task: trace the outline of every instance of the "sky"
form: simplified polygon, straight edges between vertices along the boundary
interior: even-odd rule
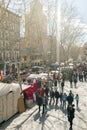
[[[85,30],[87,33],[87,0],[42,0],[45,5],[46,5],[47,1],[54,3],[52,2],[56,1],[60,1],[60,3],[67,1],[68,4],[71,4],[72,3],[75,8],[76,6],[76,8],[78,12],[79,19],[78,22],[80,19],[81,26],[85,26],[83,27],[86,28]],[[84,40],[83,38],[83,41],[87,41],[87,35]]]
[[[59,0],[62,1],[67,1],[69,3],[72,1],[74,3],[78,10],[80,14],[80,18],[84,21],[83,22],[87,23],[87,0]],[[55,2],[54,1],[56,0],[40,0],[44,2],[42,3],[47,3],[47,1]],[[17,1],[15,2],[20,3],[22,1],[24,0],[21,0],[10,0],[13,1]],[[28,1],[34,1],[32,0],[25,0],[26,1],[30,2]],[[8,2],[8,0],[4,0],[7,2]],[[2,0],[0,0],[0,1],[1,1]]]
[[[87,24],[87,0],[59,0],[62,1],[67,1],[68,3],[72,3],[71,2],[77,7],[79,14],[79,16],[82,22]],[[55,0],[41,0],[44,4],[48,2],[48,1],[52,3],[52,5],[54,1],[57,1]],[[16,1],[16,3],[19,3],[24,0],[11,0],[14,1]],[[28,1],[26,2],[29,3],[29,1],[34,1],[32,0],[26,0],[24,1]],[[7,1],[8,3],[8,0],[4,0]],[[2,0],[0,0],[0,1],[1,1]],[[16,6],[17,8],[17,5]],[[11,7],[11,6],[10,5],[10,7]]]
[[[79,13],[79,17],[82,24],[85,24],[82,26],[86,27],[85,31],[86,29],[86,33],[87,31],[87,0],[74,0],[74,1]],[[85,37],[81,40],[84,42],[87,42],[87,35],[85,33]],[[68,1],[69,1],[70,0],[68,0]]]
[[[63,2],[61,1],[67,1],[69,3],[73,2],[72,3],[74,4],[78,11],[80,22],[81,20],[81,23],[86,25],[87,27],[87,0],[59,0],[59,1]],[[44,5],[44,7],[47,6],[47,3],[50,2],[52,3],[52,6],[54,2],[58,0],[56,0],[41,0]],[[13,8],[17,9],[17,4],[15,4],[12,5],[14,6],[10,5],[10,9],[11,8],[14,10]],[[14,3],[14,1],[17,1],[15,3],[20,3],[24,1],[24,0],[16,0],[12,0],[13,2]],[[28,3],[27,7],[29,5],[30,1],[34,1],[33,0],[25,0],[27,2],[25,3]],[[21,11],[23,10],[18,10],[18,12]],[[7,1],[8,3],[8,0],[4,0]],[[87,38],[86,37],[86,39],[87,39]]]
[[[64,1],[64,2],[67,1],[67,3],[70,3],[71,4],[72,3],[77,8],[78,13],[81,20],[82,22],[87,24],[87,0],[59,0],[60,2],[63,2]],[[43,1],[47,1],[47,0],[43,0]],[[55,0],[51,0],[51,1],[55,1]],[[49,1],[50,1],[50,0]]]
[[[80,15],[80,18],[82,22],[87,24],[87,0],[74,0],[75,4],[76,5]],[[70,0],[68,0],[68,1],[69,1]]]

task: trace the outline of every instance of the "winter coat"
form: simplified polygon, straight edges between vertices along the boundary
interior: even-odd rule
[[[48,86],[47,88],[46,86],[45,92],[46,96],[48,96],[49,90]]]
[[[63,95],[62,98],[63,101],[67,101],[67,95]]]
[[[60,96],[58,91],[55,91],[55,98],[59,98]]]
[[[48,97],[44,96],[42,102],[43,105],[47,105],[47,98]]]
[[[74,112],[75,114],[75,109],[71,106],[72,107],[71,109],[69,105],[67,109],[68,118],[68,121],[74,120],[72,119],[75,117]]]
[[[54,98],[55,94],[54,96],[54,91],[50,91],[50,97],[53,98]]]
[[[69,105],[71,105],[73,101],[73,96],[70,94],[71,95],[67,96],[67,100]]]
[[[61,82],[61,87],[64,87],[64,81]]]
[[[54,85],[55,86],[57,86],[57,80],[55,80]]]
[[[37,99],[37,105],[40,106],[41,106],[43,102],[42,97],[38,96]]]
[[[79,101],[79,96],[76,95],[75,98],[76,101]]]

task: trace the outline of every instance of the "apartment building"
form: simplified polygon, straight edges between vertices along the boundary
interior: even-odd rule
[[[0,8],[0,58],[3,62],[4,61],[5,64],[10,64],[8,63],[12,64],[14,62],[18,61],[19,57],[19,50],[20,34],[20,17],[16,14],[4,8]]]

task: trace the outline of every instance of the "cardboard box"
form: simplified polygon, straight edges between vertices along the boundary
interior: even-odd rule
[[[25,112],[25,109],[24,100],[22,96],[18,99],[18,109],[19,113],[21,113]]]

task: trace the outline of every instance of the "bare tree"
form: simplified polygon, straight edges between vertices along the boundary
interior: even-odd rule
[[[59,46],[60,50],[59,48],[60,52],[59,51],[60,55],[59,53],[60,57],[60,61],[61,60],[63,61],[65,58],[65,61],[69,59],[70,57],[70,52],[72,48],[72,46],[73,46],[78,43],[79,43],[79,42],[84,34],[82,28],[80,27],[80,23],[78,13],[79,15],[77,8],[75,7],[73,2],[69,3],[69,4],[65,1],[63,2],[61,2],[61,15],[60,32],[57,33],[60,33],[60,42],[61,44]],[[51,5],[48,9],[48,15],[49,19],[48,23],[50,20],[50,25],[49,30],[51,35],[54,36],[55,36],[56,32],[56,28],[57,20],[56,22],[57,16],[56,8],[59,8],[55,6],[57,5],[56,3],[58,2],[55,0],[54,9],[53,13],[52,14],[52,9]],[[49,5],[52,3],[48,1],[49,2],[48,5]],[[54,44],[53,42],[52,44]]]
[[[56,62],[56,40],[57,42],[56,37],[56,0],[54,0],[54,4],[53,5],[52,0],[47,0],[47,13],[48,23],[48,27],[49,41],[48,40],[49,46],[49,50],[48,50],[50,53],[50,60],[49,58],[50,62],[49,60],[50,63]]]
[[[70,53],[72,46],[73,46],[80,41],[81,37],[85,34],[82,32],[82,28],[80,28],[80,21],[78,19],[78,12],[76,8],[73,4],[72,2],[69,6],[67,3],[63,3],[62,6],[61,13],[62,11],[61,16],[61,20],[62,18],[61,25],[61,46],[62,44],[67,51],[67,59],[66,59],[67,61],[70,57]]]
[[[76,45],[75,45],[71,47],[70,55],[73,59],[75,62],[81,54],[81,47]]]
[[[0,7],[3,7],[7,9],[9,5],[11,3],[11,0],[9,0],[6,3],[5,0],[3,0],[0,2]],[[7,3],[7,4],[6,4]]]
[[[8,0],[7,3],[7,5],[5,1],[6,0],[2,0],[0,3],[0,8],[2,12],[1,18],[0,21],[1,23],[1,20],[5,17],[6,9],[8,9],[9,6],[11,2],[11,0]]]

